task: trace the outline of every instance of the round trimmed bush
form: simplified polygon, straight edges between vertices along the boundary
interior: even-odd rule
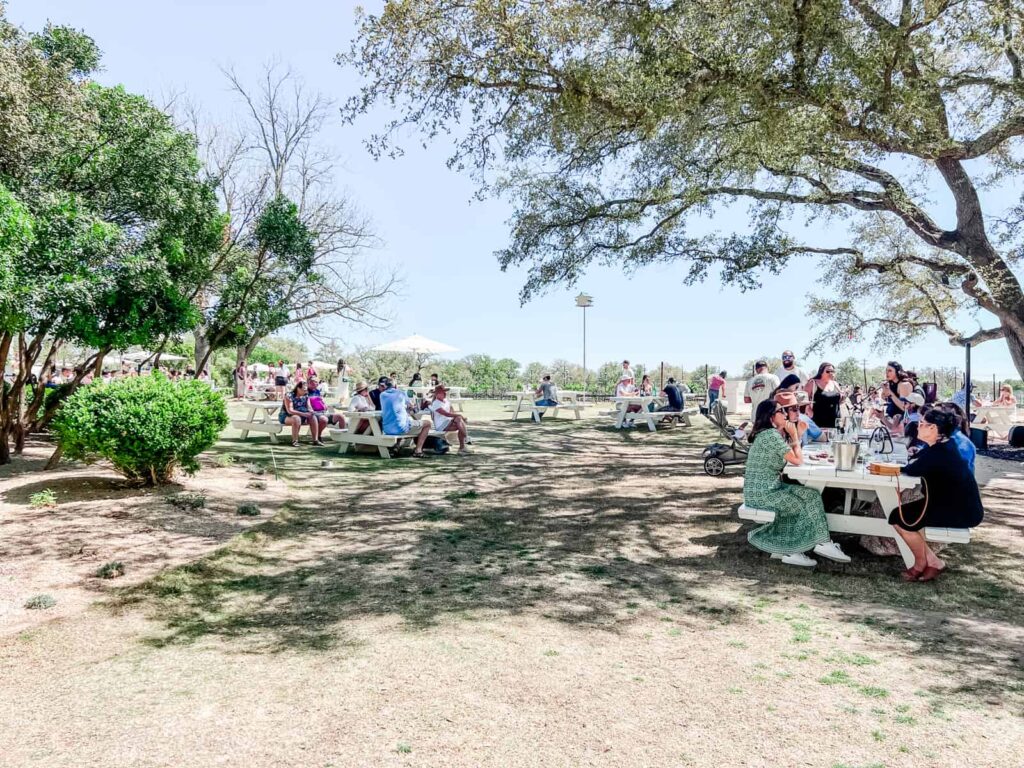
[[[177,467],[192,475],[199,467],[197,456],[213,445],[228,422],[225,400],[206,383],[198,381],[172,382],[159,374],[94,383],[77,391],[64,403],[52,426],[66,457],[90,462],[102,458],[111,462],[116,470],[128,478],[152,485],[169,482]]]

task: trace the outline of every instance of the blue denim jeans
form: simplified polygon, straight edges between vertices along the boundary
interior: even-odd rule
[[[719,398],[719,394],[720,394],[719,390],[709,390],[709,406],[715,402]]]
[[[558,402],[552,399],[542,399],[535,401],[535,406],[545,406],[550,407],[558,405]],[[537,418],[539,419],[543,417],[543,413],[538,413]]]

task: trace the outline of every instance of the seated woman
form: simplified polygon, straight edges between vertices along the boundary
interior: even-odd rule
[[[999,397],[993,401],[992,405],[998,407],[1013,407],[1017,405],[1016,399],[1013,393],[1012,387],[1008,384],[1001,384],[999,392]]]
[[[368,386],[367,382],[361,380],[355,383],[355,393],[352,397],[349,406],[349,411],[374,411],[375,407],[368,394]],[[369,419],[360,419],[355,428],[355,434],[363,434],[369,427]]]
[[[830,539],[824,507],[819,492],[811,488],[782,482],[781,473],[787,463],[797,465],[803,461],[797,424],[799,407],[795,395],[781,392],[777,400],[766,400],[757,407],[744,480],[744,503],[751,507],[776,512],[775,520],[750,532],[748,542],[787,564],[809,567],[816,566],[816,561],[804,553],[811,549],[820,556],[841,562],[850,562],[850,558]]]
[[[976,448],[970,437],[970,426],[965,413],[959,406],[953,403],[942,403],[934,406],[951,414],[952,414],[958,425],[958,429],[955,430],[951,439],[956,443],[959,452],[973,475],[975,470]]]
[[[645,396],[655,396],[655,391],[652,382],[648,374],[644,374],[639,387],[639,394]],[[647,410],[651,412],[655,411],[655,403],[648,403]]]
[[[331,425],[335,425],[339,428],[344,430],[346,422],[342,413],[329,413],[318,381],[315,374],[307,377],[307,392],[311,410],[318,415],[321,423],[321,435],[324,428]]]
[[[918,438],[927,445],[902,471],[904,475],[922,478],[923,498],[901,505],[889,515],[889,522],[914,554],[914,565],[902,573],[905,581],[931,581],[946,569],[946,565],[929,547],[922,532],[925,527],[969,528],[980,524],[984,515],[977,482],[959,452],[953,436],[959,425],[956,417],[945,409],[933,408],[925,412],[918,426]]]
[[[303,424],[308,424],[314,445],[323,446],[324,444],[320,439],[320,432],[321,422],[319,417],[311,411],[305,381],[298,381],[290,393],[284,396],[279,414],[280,424],[292,426],[292,447],[299,447],[298,437],[300,429]]]
[[[631,372],[624,371],[621,375],[615,393],[615,397],[630,397],[638,394],[634,379],[632,377]],[[627,405],[626,414],[640,412],[642,409],[640,405],[635,403]],[[622,423],[623,427],[631,429],[634,425],[632,419],[625,419]]]

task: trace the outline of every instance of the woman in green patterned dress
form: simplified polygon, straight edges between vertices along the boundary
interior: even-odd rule
[[[800,465],[803,460],[797,424],[799,410],[795,394],[781,391],[775,398],[761,403],[756,411],[744,481],[744,502],[748,507],[776,512],[775,520],[750,532],[747,538],[751,544],[788,564],[809,567],[816,566],[816,561],[804,553],[813,548],[815,554],[841,562],[849,562],[850,558],[830,539],[826,517],[820,494],[816,489],[784,483],[780,476],[786,464]]]

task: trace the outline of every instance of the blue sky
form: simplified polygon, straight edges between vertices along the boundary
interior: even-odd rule
[[[814,334],[807,321],[805,296],[815,289],[819,265],[808,259],[792,265],[781,276],[765,278],[763,290],[745,294],[710,279],[700,286],[683,286],[683,266],[656,266],[627,277],[612,269],[595,268],[576,289],[555,291],[520,308],[517,297],[524,275],[499,271],[493,252],[507,244],[509,206],[500,201],[470,202],[475,188],[469,179],[445,167],[449,147],[442,141],[423,150],[412,140],[403,159],[375,161],[364,151],[360,141],[382,121],[373,114],[348,127],[338,117],[330,122],[325,139],[344,165],[339,180],[373,219],[385,245],[373,255],[405,273],[406,287],[391,309],[391,327],[369,330],[332,326],[327,333],[345,345],[374,344],[417,332],[457,347],[462,354],[482,353],[529,362],[563,358],[579,362],[582,356],[581,314],[572,298],[582,289],[596,297],[587,319],[587,361],[590,366],[624,357],[653,366],[660,360],[690,368],[708,361],[737,372],[745,360],[791,347],[799,353]],[[269,59],[288,64],[312,87],[339,101],[356,90],[356,78],[333,62],[335,54],[347,49],[354,26],[354,2],[340,0],[176,0],[8,0],[9,18],[29,29],[39,29],[47,20],[83,29],[97,40],[105,56],[100,81],[154,96],[180,90],[215,113],[229,114],[235,107],[218,66],[233,66],[243,78],[253,77]],[[851,355],[877,364],[894,357],[913,367],[963,366],[963,352],[938,335],[896,352],[856,346],[829,351],[825,356],[834,362]],[[1017,376],[1004,343],[995,340],[975,349],[972,363],[979,377]],[[745,227],[745,207],[733,206],[714,217],[713,226],[724,232]],[[949,206],[936,189],[940,218]]]

